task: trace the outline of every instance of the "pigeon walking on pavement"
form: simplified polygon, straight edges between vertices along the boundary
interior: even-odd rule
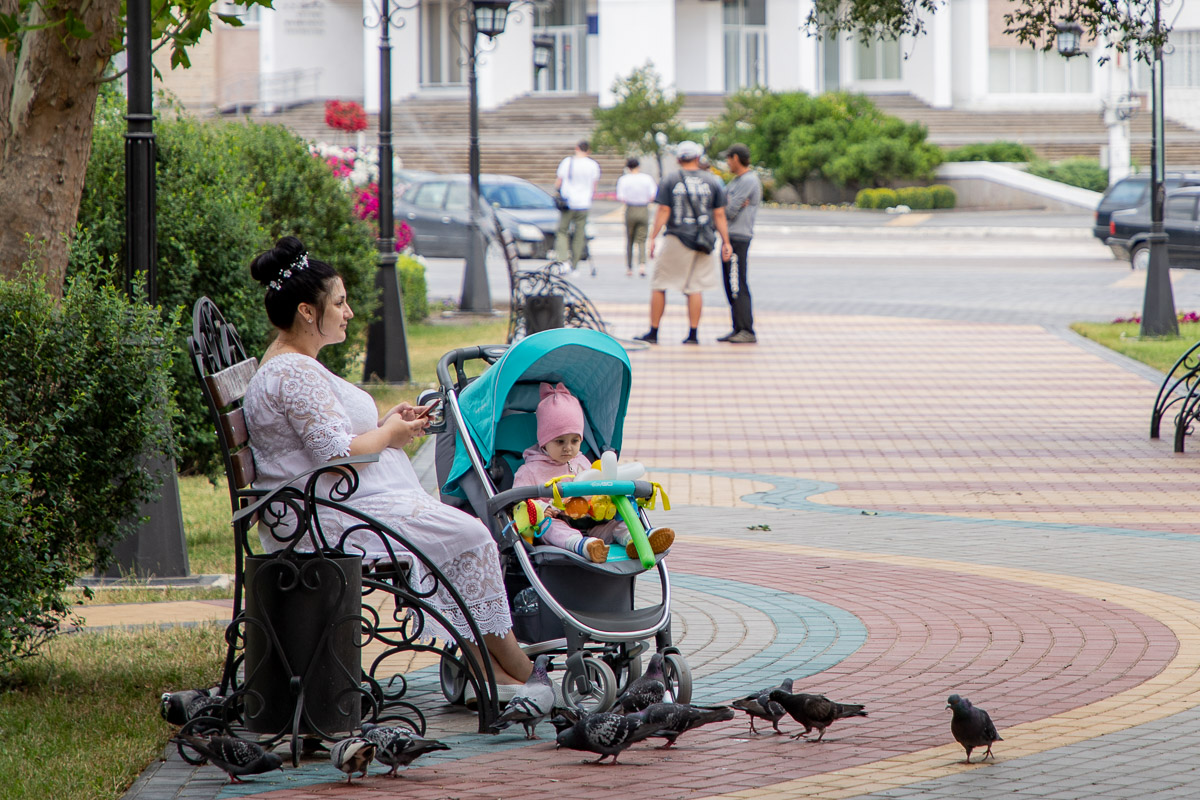
[[[779,686],[761,690],[734,701],[730,704],[734,708],[746,712],[749,718],[751,734],[756,734],[755,719],[764,719],[771,722],[776,734],[782,734],[778,724],[787,712],[779,703],[769,699],[770,692],[777,688],[783,691],[790,693],[793,687],[793,680],[789,678],[781,682]]]
[[[361,773],[360,777],[365,778],[370,764],[374,757],[377,748],[376,744],[366,738],[358,736],[351,736],[336,742],[330,750],[330,758],[333,764],[340,770],[346,773],[348,784],[352,783],[354,773]]]
[[[191,735],[182,735],[172,738],[172,742],[190,747],[211,763],[226,772],[233,783],[245,783],[241,776],[259,774],[282,768],[282,758],[278,755],[267,751],[256,743],[228,736],[216,736],[208,739]]]
[[[672,747],[679,736],[688,731],[709,723],[730,720],[735,717],[734,711],[728,706],[698,706],[687,704],[665,703],[656,703],[639,712],[632,713],[626,716],[640,725],[656,726],[653,732],[646,738],[664,738],[668,742],[660,748],[665,749]]]
[[[777,688],[769,693],[768,699],[778,703],[798,722],[804,726],[805,730],[792,736],[793,739],[805,737],[814,727],[820,732],[816,742],[822,741],[826,728],[838,719],[857,716],[867,716],[864,706],[859,704],[843,704],[832,701],[822,695],[803,693],[790,693]]]
[[[530,677],[491,725],[490,730],[494,733],[498,733],[516,722],[520,722],[525,728],[526,739],[531,740],[537,739],[535,731],[537,725],[551,713],[555,704],[554,688],[547,672],[550,656],[544,654],[537,657]]]
[[[572,724],[565,726],[566,718],[556,717],[555,727],[562,726],[556,737],[558,747],[600,754],[600,758],[591,763],[599,764],[611,756],[613,765],[618,763],[617,759],[619,754],[633,744],[646,738],[656,731],[658,723],[639,724],[634,718],[611,712],[584,714]]]
[[[965,748],[966,756],[965,763],[969,764],[972,750],[977,747],[987,747],[986,752],[981,761],[986,760],[990,755],[993,759],[992,744],[997,741],[1002,741],[988,713],[981,708],[973,706],[967,698],[955,694],[948,697],[947,708],[952,709],[951,731],[955,739]]]
[[[398,767],[409,765],[417,758],[427,753],[439,750],[450,750],[449,746],[437,740],[424,738],[405,725],[392,725],[388,726],[364,722],[362,726],[362,734],[364,738],[375,745],[375,759],[381,763],[391,767],[387,777],[396,777]]]
[[[629,713],[643,710],[653,704],[663,702],[666,691],[666,681],[663,669],[663,655],[656,652],[650,657],[645,673],[629,683],[625,690],[616,700],[613,710],[617,713]]]
[[[221,687],[215,686],[208,689],[191,689],[161,694],[160,712],[164,720],[176,726],[183,726],[195,719],[204,716],[225,719],[224,697],[219,694]]]

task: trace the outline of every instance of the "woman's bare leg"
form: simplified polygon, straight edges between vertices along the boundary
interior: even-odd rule
[[[511,630],[501,637],[489,634],[484,635],[496,680],[498,684],[523,684],[532,672],[532,663],[521,648]],[[477,659],[481,657],[480,651],[476,645],[467,641],[466,645]]]

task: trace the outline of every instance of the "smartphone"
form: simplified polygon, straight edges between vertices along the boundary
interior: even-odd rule
[[[439,397],[433,399],[427,408],[419,414],[417,415],[417,419],[428,417],[441,405],[442,399]]]

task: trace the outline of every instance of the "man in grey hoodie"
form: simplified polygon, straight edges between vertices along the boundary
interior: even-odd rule
[[[731,260],[722,260],[722,270],[726,295],[731,308],[732,331],[717,340],[738,344],[756,343],[750,292],[747,280],[748,250],[752,239],[756,213],[762,201],[762,185],[757,175],[751,167],[749,149],[745,144],[732,144],[723,154],[734,176],[726,188],[727,196],[726,211],[729,238],[733,253]]]

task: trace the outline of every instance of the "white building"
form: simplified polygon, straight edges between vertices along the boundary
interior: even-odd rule
[[[936,107],[974,109],[1097,109],[1148,91],[1148,71],[1129,68],[1125,53],[1100,65],[1101,48],[1073,60],[1025,46],[1005,34],[1003,18],[1012,0],[949,0],[928,22],[925,36],[865,45],[849,35],[821,41],[804,27],[812,0],[551,0],[537,4],[515,3],[505,33],[490,42],[481,37],[477,72],[481,107],[487,110],[527,93],[592,94],[607,104],[613,81],[650,60],[667,85],[687,93],[724,93],[755,84],[779,90],[909,93]],[[371,111],[379,107],[379,32],[376,0],[275,0],[274,10],[252,9],[245,30],[222,27],[193,54],[197,79],[215,71],[215,84],[193,96],[183,75],[175,88],[186,102],[227,106],[258,101],[270,104],[325,98],[358,99]],[[412,8],[392,2],[393,98],[463,96],[466,92],[464,32],[469,0],[410,0]],[[1167,115],[1200,128],[1200,4],[1181,1],[1167,59]],[[532,43],[535,35],[550,36],[555,46],[551,65],[535,75]]]

